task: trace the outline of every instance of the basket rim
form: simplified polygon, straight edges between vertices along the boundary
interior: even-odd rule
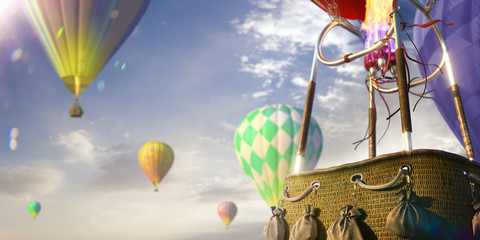
[[[353,167],[357,167],[361,166],[375,162],[385,161],[390,159],[415,155],[423,155],[427,154],[440,155],[446,156],[450,159],[456,161],[464,162],[466,164],[470,164],[480,167],[480,163],[470,160],[463,156],[453,153],[440,150],[432,149],[416,149],[414,150],[405,150],[397,152],[386,154],[380,155],[376,157],[362,160],[360,161],[349,163],[344,164],[327,168],[317,169],[312,170],[298,173],[293,173],[286,175],[285,180],[293,177],[314,175],[320,173],[326,173],[344,169]]]

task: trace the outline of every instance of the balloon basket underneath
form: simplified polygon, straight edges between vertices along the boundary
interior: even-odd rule
[[[340,166],[288,175],[286,179],[285,197],[280,205],[285,211],[284,218],[287,224],[287,229],[291,229],[297,221],[304,216],[305,206],[309,205],[315,209],[317,224],[318,239],[327,239],[327,232],[330,225],[341,217],[339,211],[349,205],[354,206],[363,213],[359,224],[363,239],[405,239],[396,235],[386,228],[387,218],[392,210],[400,204],[398,193],[408,188],[415,192],[417,197],[414,204],[423,210],[428,217],[427,229],[422,229],[427,233],[426,237],[417,239],[473,239],[472,219],[476,213],[472,206],[473,197],[480,198],[480,190],[472,178],[480,175],[480,165],[456,154],[436,150],[418,149],[420,150],[405,151],[388,154],[365,160]],[[362,176],[362,183],[371,186],[383,186],[393,180],[404,166],[409,166],[408,174],[402,175],[396,183],[382,190],[371,190],[354,182],[355,176]],[[298,201],[288,201],[306,191],[316,181],[320,183],[319,188],[311,192]],[[417,231],[412,227],[410,231]]]
[[[70,116],[75,118],[79,118],[83,115],[83,111],[82,108],[78,105],[74,105],[70,108],[69,112]]]

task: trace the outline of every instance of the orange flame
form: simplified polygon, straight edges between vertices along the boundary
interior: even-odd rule
[[[393,0],[367,0],[366,7],[366,12],[365,19],[362,25],[362,29],[368,32],[376,31],[383,28],[388,27],[390,20],[390,15],[393,11]]]

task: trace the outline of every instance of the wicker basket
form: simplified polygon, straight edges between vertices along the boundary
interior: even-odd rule
[[[364,175],[363,181],[370,185],[382,185],[392,180],[397,174],[402,166],[411,165],[412,190],[423,200],[416,204],[427,210],[436,219],[431,227],[432,237],[428,239],[472,239],[472,218],[475,213],[471,205],[472,197],[469,180],[464,174],[464,170],[480,176],[480,165],[476,164],[461,156],[443,151],[419,149],[421,150],[405,151],[380,156],[358,162],[325,169],[319,169],[285,177],[289,197],[297,196],[310,186],[313,181],[318,181],[322,184],[319,189],[310,193],[300,201],[294,202],[283,201],[281,205],[286,211],[285,219],[290,229],[303,214],[304,205],[309,204],[318,209],[317,214],[319,239],[327,239],[326,231],[332,222],[339,217],[339,210],[347,205],[354,205],[367,215],[362,222],[362,232],[365,239],[401,239],[385,228],[386,220],[390,211],[400,203],[396,195],[405,185],[405,176],[393,187],[387,190],[375,191],[359,187],[355,189],[350,177],[359,172]]]

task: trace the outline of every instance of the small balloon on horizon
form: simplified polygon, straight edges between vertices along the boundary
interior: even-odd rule
[[[33,201],[28,204],[28,210],[34,219],[36,219],[36,218],[39,213],[41,209],[41,207],[40,203],[36,201]]]

